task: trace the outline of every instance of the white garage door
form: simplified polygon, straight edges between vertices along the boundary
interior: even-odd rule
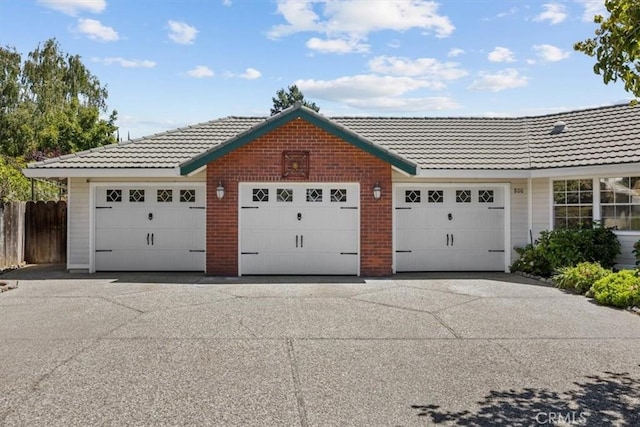
[[[505,195],[503,186],[400,186],[396,187],[395,202],[396,271],[505,271]]]
[[[242,183],[240,188],[240,272],[245,275],[258,274],[339,275],[357,275],[359,266],[359,184],[296,183],[254,184]]]
[[[204,186],[200,184],[164,185],[153,186],[135,185],[120,185],[96,186],[95,203],[95,271],[203,271],[205,264],[205,196]]]

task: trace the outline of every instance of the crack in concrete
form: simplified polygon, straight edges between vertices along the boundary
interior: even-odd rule
[[[456,339],[458,339],[462,338],[454,329],[444,322],[444,320],[440,318],[437,313],[431,313],[432,316],[445,328],[452,334],[453,334]]]
[[[294,386],[294,390],[301,427],[308,427],[308,423],[305,402],[302,393],[302,387],[299,375],[298,366],[293,345],[293,341],[290,337],[286,339],[287,354],[289,359]]]

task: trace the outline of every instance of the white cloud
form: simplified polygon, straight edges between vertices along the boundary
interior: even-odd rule
[[[170,20],[168,21],[169,29],[169,38],[173,41],[179,44],[193,44],[194,41],[198,32],[196,28],[184,22]]]
[[[222,3],[223,5],[228,7],[232,5],[232,4],[231,0],[223,0]]]
[[[543,44],[539,45],[534,45],[533,48],[537,53],[540,58],[547,62],[556,62],[561,60],[566,59],[570,56],[570,52],[561,49],[555,46],[547,44]]]
[[[582,20],[586,22],[593,22],[594,16],[599,15],[606,16],[608,13],[604,5],[604,0],[574,0],[585,8],[582,16]]]
[[[193,69],[188,71],[187,74],[192,77],[197,78],[205,78],[212,77],[214,76],[214,72],[208,67],[203,65],[198,65]]]
[[[156,62],[148,60],[127,59],[120,57],[109,57],[101,58],[93,57],[92,61],[101,63],[105,65],[111,65],[116,64],[122,67],[127,68],[152,68],[156,66]]]
[[[402,112],[419,112],[458,109],[460,106],[456,101],[449,97],[432,97],[408,98],[376,97],[378,98],[356,99],[350,99],[340,100],[344,104],[353,107],[370,110]]]
[[[515,58],[513,53],[510,49],[503,47],[496,47],[493,51],[489,53],[488,57],[489,61],[494,62],[514,62]]]
[[[449,57],[457,57],[465,53],[466,52],[462,49],[458,48],[453,48],[451,49],[450,49],[447,55]]]
[[[510,16],[515,15],[519,11],[517,7],[513,7],[507,11],[503,12],[501,12],[492,17],[486,17],[482,18],[482,21],[491,21],[504,18]]]
[[[536,60],[532,59],[527,59],[526,62],[528,65],[532,65],[536,64]]]
[[[110,41],[117,41],[119,37],[118,33],[112,27],[104,26],[100,21],[92,19],[80,18],[78,22],[77,30],[88,37],[93,40]]]
[[[244,73],[239,75],[238,77],[249,80],[252,80],[257,79],[261,77],[261,72],[253,68],[247,68]]]
[[[483,72],[479,72],[479,78],[474,81],[469,87],[468,89],[494,92],[526,86],[529,79],[525,76],[521,76],[516,69],[509,68],[494,74]]]
[[[106,0],[38,0],[38,3],[45,7],[61,12],[68,15],[75,16],[80,12],[101,13],[106,9]]]
[[[548,3],[543,5],[544,12],[534,18],[535,21],[549,21],[551,25],[562,23],[567,17],[566,9],[565,5],[557,3]]]
[[[432,1],[418,0],[397,1],[393,0],[377,0],[374,7],[363,7],[363,2],[358,0],[345,0],[341,1],[325,0],[278,0],[277,12],[282,15],[286,23],[271,27],[267,34],[269,38],[276,39],[300,32],[314,32],[326,35],[328,40],[348,40],[361,41],[366,39],[371,32],[387,30],[402,32],[411,29],[421,29],[434,32],[437,37],[446,37],[453,33],[455,28],[447,16],[438,14],[438,4]]]
[[[351,53],[365,53],[369,51],[370,45],[361,43],[359,40],[349,39],[329,39],[323,40],[315,37],[308,40],[306,44],[307,48],[322,53],[336,53],[340,54]]]
[[[396,49],[402,46],[401,41],[397,39],[393,39],[395,40],[391,40],[387,45],[388,47]]]
[[[381,74],[387,74],[397,76],[405,76],[426,78],[437,81],[444,80],[455,80],[468,75],[466,71],[458,67],[458,63],[452,62],[442,62],[433,58],[419,58],[412,60],[407,58],[397,57],[379,56],[370,60],[368,65],[371,71]]]
[[[400,77],[368,75],[345,76],[334,80],[299,80],[294,83],[309,97],[331,101],[353,107],[371,110],[380,110],[401,112],[438,110],[458,108],[459,106],[454,100],[448,97],[401,97],[407,93],[432,86],[430,82],[410,77]]]
[[[341,77],[333,80],[298,80],[295,84],[308,96],[332,100],[340,100],[370,98],[400,96],[408,92],[423,88],[430,88],[433,84],[429,81],[408,77],[380,76],[370,74]]]

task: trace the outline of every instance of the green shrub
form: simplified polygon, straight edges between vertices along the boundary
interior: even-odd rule
[[[586,228],[576,229],[562,228],[549,231],[543,231],[533,245],[529,244],[521,248],[515,248],[520,257],[511,267],[511,271],[519,271],[545,277],[550,277],[556,271],[564,267],[574,266],[581,262],[596,262],[605,268],[612,268],[615,263],[615,258],[620,252],[620,244],[615,234],[609,229],[597,225],[593,228]]]
[[[633,246],[633,250],[632,252],[635,256],[636,259],[635,264],[640,267],[640,240],[638,240]]]
[[[590,291],[594,298],[599,304],[623,307],[640,306],[640,278],[637,271],[631,270],[621,270],[623,271],[611,274],[595,282]]]
[[[570,289],[583,294],[589,290],[596,281],[612,273],[612,271],[604,268],[598,263],[587,262],[583,262],[571,267],[563,267],[553,276],[554,284],[558,287],[564,289]]]

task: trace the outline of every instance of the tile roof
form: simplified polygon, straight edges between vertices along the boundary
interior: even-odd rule
[[[462,169],[521,170],[640,162],[640,107],[626,104],[539,116],[503,118],[465,117],[331,117],[327,119],[366,140],[419,165],[424,169]],[[28,168],[173,168],[265,122],[269,117],[228,117],[137,139],[31,164]],[[563,132],[554,132],[554,127],[561,120],[566,126]]]

